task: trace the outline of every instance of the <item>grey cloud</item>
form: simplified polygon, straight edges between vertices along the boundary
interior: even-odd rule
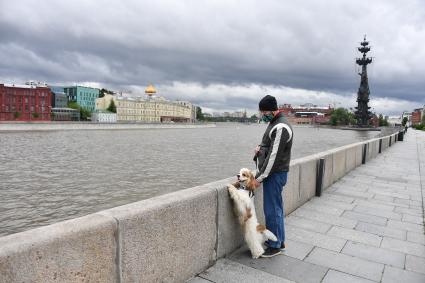
[[[359,82],[354,61],[355,57],[360,55],[355,48],[366,31],[372,44],[371,56],[375,57],[370,74],[372,96],[407,100],[423,103],[425,84],[423,80],[425,53],[422,48],[425,42],[425,9],[422,1],[376,1],[365,3],[354,1],[305,1],[298,3],[291,1],[242,1],[238,2],[220,1],[53,1],[39,1],[18,1],[0,4],[0,29],[0,78],[32,79],[57,82],[90,81],[120,89],[125,89],[133,85],[143,86],[150,82],[159,85],[170,85],[174,82],[197,83],[206,86],[212,84],[238,85],[261,84],[331,92],[343,95],[356,92]],[[247,101],[230,93],[225,103],[236,108],[255,99]],[[213,108],[224,107],[223,102],[213,96],[207,99],[195,99],[206,103]]]

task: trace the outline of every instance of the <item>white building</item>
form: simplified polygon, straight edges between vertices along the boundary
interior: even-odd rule
[[[93,112],[91,118],[92,122],[103,123],[116,123],[117,121],[117,114],[112,112],[104,111],[96,110],[98,111]]]

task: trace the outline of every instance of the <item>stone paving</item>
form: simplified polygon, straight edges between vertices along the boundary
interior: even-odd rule
[[[403,142],[398,142],[374,159],[352,171],[326,190],[322,197],[313,199],[295,211],[286,218],[286,252],[273,258],[253,260],[245,246],[226,258],[220,260],[213,266],[190,281],[190,283],[211,282],[340,282],[425,282],[425,245],[424,222],[425,182],[425,132],[409,130]]]

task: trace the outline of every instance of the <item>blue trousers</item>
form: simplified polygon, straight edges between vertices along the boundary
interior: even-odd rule
[[[277,242],[267,241],[267,246],[275,248],[280,248],[281,244],[285,242],[284,215],[284,205],[282,195],[283,188],[286,184],[287,180],[287,172],[277,172],[270,175],[264,179],[263,184],[263,204],[266,223],[266,228],[272,232],[277,238]]]

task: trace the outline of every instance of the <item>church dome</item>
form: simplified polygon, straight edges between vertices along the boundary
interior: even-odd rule
[[[145,94],[149,95],[150,96],[151,96],[156,93],[156,90],[152,84],[150,84],[145,90]]]

